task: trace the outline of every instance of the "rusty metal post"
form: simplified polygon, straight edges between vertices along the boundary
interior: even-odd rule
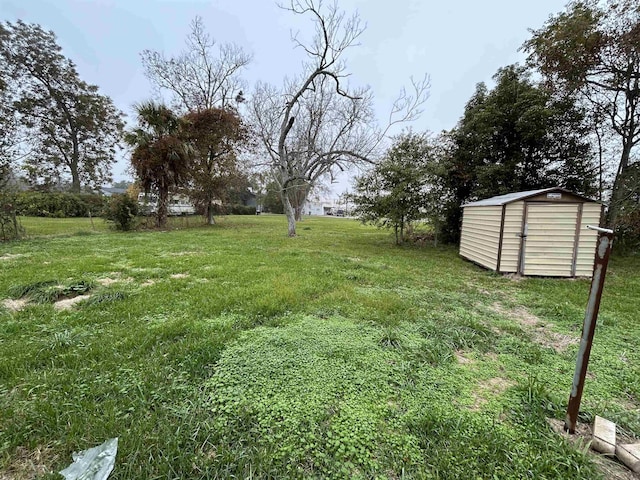
[[[585,316],[574,377],[568,405],[564,428],[571,434],[575,433],[579,410],[595,329],[608,263],[613,241],[613,230],[589,226],[587,228],[599,231],[596,249],[592,281]]]

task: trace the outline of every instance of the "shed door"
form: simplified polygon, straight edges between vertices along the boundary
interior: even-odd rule
[[[565,203],[525,203],[526,213],[524,252],[522,274],[527,275],[556,276],[572,276],[576,243],[576,227],[579,211],[579,204]]]

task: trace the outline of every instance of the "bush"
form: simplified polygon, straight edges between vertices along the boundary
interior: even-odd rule
[[[5,241],[18,239],[23,235],[24,231],[19,222],[16,215],[14,195],[0,193],[0,241]]]
[[[102,215],[106,199],[98,195],[88,194],[54,193],[32,192],[21,192],[16,195],[16,211],[18,215],[61,218],[66,217],[85,217],[90,215],[97,216]]]
[[[246,205],[239,205],[215,205],[214,212],[215,215],[256,215],[256,207],[250,207]]]
[[[227,206],[226,208],[227,212],[233,215],[256,215],[256,206],[246,206],[237,204],[235,205]]]
[[[627,254],[640,252],[640,210],[638,210],[621,216],[618,220],[616,228],[616,244],[614,250]]]
[[[107,221],[112,223],[115,229],[123,231],[128,231],[133,229],[136,227],[138,211],[138,203],[127,195],[115,195],[110,198],[104,216]]]

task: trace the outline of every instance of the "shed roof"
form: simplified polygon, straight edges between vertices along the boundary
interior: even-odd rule
[[[546,193],[557,192],[567,193],[584,199],[584,200],[596,202],[593,200],[560,187],[554,187],[542,189],[511,193],[464,204],[461,207],[476,206],[499,206],[518,201]]]

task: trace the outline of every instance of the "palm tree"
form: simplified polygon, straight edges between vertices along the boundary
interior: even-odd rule
[[[190,155],[188,143],[182,139],[182,130],[183,122],[171,109],[164,105],[149,101],[135,105],[138,124],[136,128],[125,135],[125,141],[134,149],[131,156],[131,164],[142,186],[146,192],[153,190],[158,191],[158,202],[156,212],[156,219],[158,228],[166,228],[168,208],[169,192],[171,187],[181,185],[186,180]]]

